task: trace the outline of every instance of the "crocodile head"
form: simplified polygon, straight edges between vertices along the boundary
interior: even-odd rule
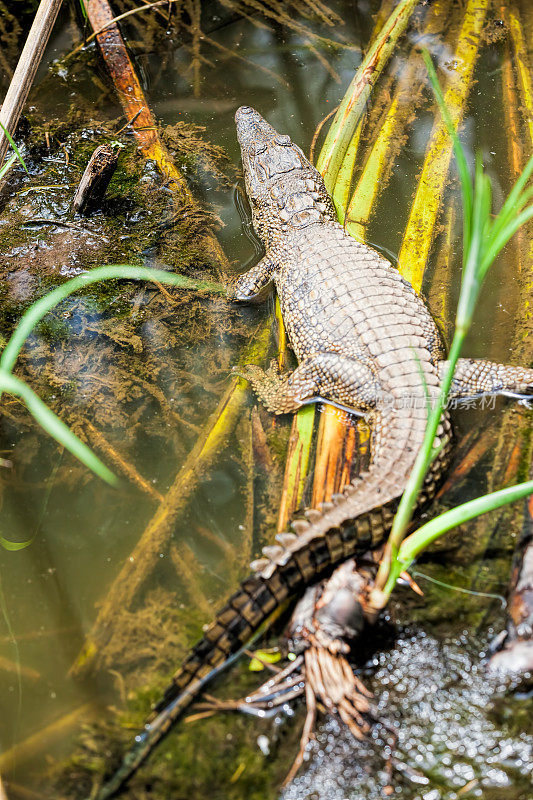
[[[251,204],[254,227],[266,246],[271,245],[284,233],[313,224],[336,219],[334,208],[325,188],[321,175],[306,158],[300,148],[292,142],[289,136],[280,134],[255,110],[246,106],[240,106],[235,115],[238,139],[241,150],[246,189]]]

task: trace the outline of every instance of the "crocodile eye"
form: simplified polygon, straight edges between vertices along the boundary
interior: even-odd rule
[[[289,135],[277,134],[274,140],[276,144],[281,145],[289,145],[291,144],[291,140]]]

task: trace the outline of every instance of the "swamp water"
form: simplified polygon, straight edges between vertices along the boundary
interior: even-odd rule
[[[34,333],[20,361],[20,374],[123,478],[119,489],[108,488],[49,440],[16,400],[4,396],[0,441],[2,504],[1,535],[12,542],[32,542],[21,551],[0,550],[0,770],[11,798],[84,798],[103,769],[131,740],[149,707],[217,607],[233,591],[275,526],[290,420],[250,415],[254,400],[249,394],[225,447],[187,478],[194,486],[132,605],[114,609],[114,628],[95,668],[76,679],[70,672],[114,580],[156,512],[229,385],[231,371],[261,321],[271,319],[273,306],[233,309],[224,300],[134,283],[114,282],[66,300]],[[391,734],[378,724],[370,741],[357,744],[334,719],[321,717],[304,768],[282,796],[292,800],[378,800],[387,786],[406,800],[448,800],[472,797],[515,800],[531,798],[532,700],[525,690],[511,692],[487,680],[483,658],[493,637],[506,623],[500,599],[466,595],[416,577],[426,594],[422,599],[400,588],[390,608],[392,620],[381,626],[360,659],[362,673],[388,723],[397,727],[397,742],[390,759]],[[85,268],[106,263],[141,263],[213,279],[216,269],[205,262],[196,234],[206,220],[183,218],[152,164],[143,164],[129,135],[117,136],[125,146],[101,212],[75,220],[67,215],[74,188],[94,146],[113,137],[125,122],[95,47],[69,61],[60,60],[80,39],[79,29],[65,5],[52,36],[20,132],[30,176],[17,168],[0,194],[1,331],[5,338],[30,300]],[[345,22],[331,26],[301,16],[297,3],[282,22],[270,22],[247,6],[250,20],[213,3],[203,4],[203,30],[215,42],[182,46],[182,34],[157,17],[132,18],[123,28],[151,106],[193,192],[224,223],[218,235],[236,272],[258,255],[234,206],[239,156],[232,115],[239,104],[251,104],[307,151],[316,125],[339,101],[371,35],[377,3],[347,2],[332,6]],[[223,715],[178,725],[124,792],[129,798],[275,798],[297,751],[304,709],[298,705],[267,721]],[[417,565],[417,571],[440,581],[484,593],[505,594],[513,550],[525,520],[521,504],[453,531]],[[530,420],[525,409],[500,401],[492,408],[457,412],[458,454],[477,444],[482,454],[469,473],[438,502],[444,508],[525,476],[529,470]],[[503,115],[502,82],[508,57],[505,33],[497,13],[489,10],[464,125],[464,140],[471,152],[479,148],[496,187],[496,204],[510,186],[508,129]],[[517,251],[509,246],[485,286],[466,354],[522,363],[532,361],[524,308],[524,261],[519,275]],[[367,240],[394,258],[398,252],[433,121],[433,109],[425,95],[417,106],[393,156],[393,171],[365,233]],[[460,264],[460,225],[454,224],[446,253],[446,230],[437,238],[423,285],[433,312],[449,335]],[[393,81],[402,73],[423,20],[421,14],[379,81],[371,106],[365,150],[380,126]],[[434,41],[443,81],[454,69],[454,42],[466,3],[442,3],[442,26]],[[13,63],[32,15],[21,17],[17,2],[1,2],[3,70]],[[220,696],[241,696],[262,679],[242,662],[215,687]],[[457,186],[449,186],[444,206],[457,208]],[[204,126],[192,145],[183,123]],[[329,48],[317,35],[336,38],[339,47]],[[210,144],[198,155],[198,137]]]

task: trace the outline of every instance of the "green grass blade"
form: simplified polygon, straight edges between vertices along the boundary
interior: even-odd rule
[[[481,263],[481,269],[485,274],[491,264],[499,253],[520,227],[529,221],[533,216],[533,204],[520,213],[516,218],[508,223],[495,237],[491,237],[490,241],[485,251],[483,259]]]
[[[397,562],[393,567],[384,591],[391,592],[400,573],[407,568],[423,550],[451,529],[481,515],[533,494],[533,481],[529,481],[497,491],[470,501],[448,511],[436,517],[405,539],[400,547]]]
[[[79,4],[82,15],[85,21],[89,20],[88,19],[88,16],[87,11],[84,0],[79,0]]]
[[[16,154],[12,154],[0,169],[0,179],[4,178],[3,177],[9,170],[13,164],[17,159],[17,155]]]
[[[88,272],[71,279],[47,294],[31,305],[23,315],[4,350],[0,359],[0,368],[6,371],[11,371],[21,350],[27,338],[35,327],[49,311],[71,294],[101,280],[116,279],[126,279],[155,281],[175,286],[184,289],[213,292],[220,294],[224,294],[226,290],[223,285],[213,282],[196,280],[160,270],[130,265],[110,265],[95,268]]]
[[[472,216],[471,239],[469,248],[466,254],[466,259],[462,277],[460,294],[456,316],[456,330],[461,330],[464,334],[471,324],[475,305],[478,297],[481,284],[479,278],[479,262],[483,239],[487,209],[487,202],[490,202],[490,193],[483,175],[481,160],[478,156],[476,160],[475,186]]]
[[[14,542],[9,540],[2,536],[0,536],[0,544],[6,551],[15,552],[26,548],[32,544],[35,537],[32,537],[31,539],[21,542]]]
[[[20,397],[30,412],[45,431],[55,439],[91,470],[109,484],[114,485],[118,482],[116,477],[91,450],[88,446],[79,439],[32,390],[28,385],[10,373],[0,370],[0,390]]]
[[[20,152],[11,135],[4,125],[0,121],[0,126],[14,151],[14,154],[23,167],[27,174],[30,174],[27,168],[23,158]]]
[[[516,181],[502,207],[494,224],[494,232],[499,231],[509,220],[516,211],[518,206],[524,204],[519,202],[523,192],[533,172],[533,154],[529,159],[523,171]]]

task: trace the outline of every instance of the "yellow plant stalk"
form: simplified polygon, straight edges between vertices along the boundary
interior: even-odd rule
[[[229,435],[238,421],[248,397],[247,382],[237,377],[232,379],[231,383],[184,463],[130,555],[126,560],[101,604],[97,617],[71,670],[72,675],[78,677],[94,668],[98,659],[105,658],[106,646],[112,636],[117,618],[121,611],[130,607],[140,589],[159,561],[159,554],[167,548],[180,515],[186,506],[201,477],[225,444]],[[265,358],[270,341],[270,327],[264,324],[243,357],[243,363],[256,363]]]
[[[527,66],[527,53],[523,48],[525,41],[521,19],[513,7],[501,2],[500,11],[509,31],[509,40],[502,71],[503,108],[505,117],[510,164],[514,181],[519,177],[527,154],[533,149],[533,128],[531,122],[533,111],[533,87],[531,73]],[[517,320],[512,345],[513,356],[528,363],[532,358],[531,330],[533,311],[532,301],[533,291],[533,240],[527,234],[531,232],[531,223],[525,231],[518,231],[515,250],[519,284],[519,301],[517,305]],[[530,462],[531,445],[527,435],[527,422],[521,415],[518,419],[511,409],[505,415],[494,451],[493,467],[489,474],[489,487],[515,482],[521,464]],[[516,442],[517,425],[522,433],[514,452],[510,454],[508,444],[511,432]],[[505,513],[514,513],[506,509]]]
[[[432,311],[433,316],[443,332],[446,333],[454,316],[450,307],[450,261],[453,251],[454,235],[457,229],[457,215],[452,201],[446,212],[444,224],[444,229],[438,250],[434,259],[435,265],[431,277],[431,283],[428,292],[428,303]]]
[[[410,55],[403,72],[399,79],[392,101],[353,193],[352,200],[347,210],[346,231],[356,238],[364,242],[364,232],[379,194],[383,189],[390,175],[396,155],[400,149],[406,126],[422,96],[425,69],[416,49]],[[424,36],[435,35],[441,32],[449,16],[449,3],[444,0],[439,0],[431,6],[424,27]],[[339,174],[338,183],[341,178],[342,169]]]
[[[398,265],[402,274],[419,293],[421,288],[424,271],[430,252],[436,223],[445,188],[452,151],[452,144],[437,108],[433,129],[418,184],[398,259]],[[456,128],[461,124],[472,82],[474,68],[479,51],[484,23],[492,0],[468,0],[452,61],[456,68],[449,75],[444,99]]]
[[[344,225],[346,212],[350,197],[350,191],[358,153],[362,129],[364,120],[362,119],[357,126],[349,145],[339,171],[332,194],[332,198],[334,203],[338,218],[340,223]]]
[[[529,133],[530,140],[533,141],[533,95],[531,77],[531,72],[528,49],[521,20],[517,9],[511,6],[503,6],[502,11],[503,17],[510,31],[514,54],[514,60],[518,75],[518,84],[522,102],[522,111]],[[529,44],[529,50],[531,50],[531,41]]]
[[[278,518],[278,531],[283,531],[286,527],[289,519],[298,506],[304,491],[308,470],[314,429],[315,411],[314,405],[310,405],[300,409],[293,419],[286,462],[283,487]]]
[[[405,30],[418,0],[400,0],[395,9],[384,23],[357,71],[343,99],[331,125],[317,162],[317,168],[323,175],[328,192],[332,192],[340,168],[356,128],[364,113],[367,102],[373,87],[392,53],[399,39]]]
[[[513,96],[513,82],[510,76],[512,69],[510,59],[508,59],[502,74],[504,82],[504,103],[509,127],[508,140],[514,144],[516,153],[511,158],[515,177],[519,174],[524,157],[520,154],[519,119],[521,110],[526,125],[527,137],[526,149],[529,153],[533,147],[533,83],[521,18],[513,5],[502,4],[502,15],[508,26],[514,54],[517,73],[517,79],[514,83],[514,93],[519,92],[520,104]],[[531,327],[533,316],[533,239],[529,236],[529,245],[526,244],[527,235],[523,235],[518,239],[519,255],[519,268],[522,274],[521,278],[523,285],[521,294],[522,322],[517,329],[517,335],[524,346]],[[531,231],[531,223],[526,232]],[[529,354],[525,353],[527,359]]]

